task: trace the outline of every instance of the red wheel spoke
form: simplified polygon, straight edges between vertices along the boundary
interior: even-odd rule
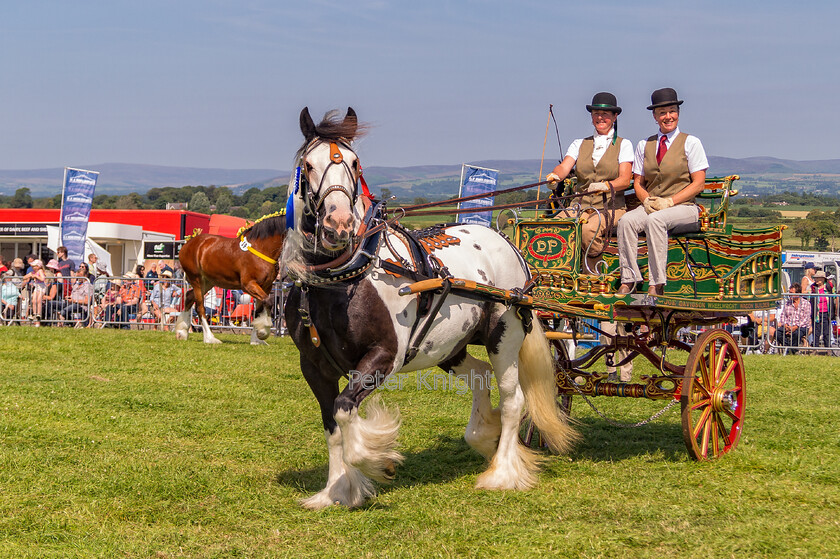
[[[707,425],[711,411],[711,407],[706,407],[701,414],[697,422],[693,435],[695,439],[699,436],[700,430],[707,426]]]
[[[720,430],[720,435],[724,440],[726,448],[731,444],[730,431],[724,423],[723,418],[719,412],[713,415],[715,420],[716,430]]]
[[[704,398],[708,398],[711,396],[711,392],[698,381],[696,378],[693,384],[694,391],[701,392]]]
[[[692,411],[698,410],[706,406],[709,406],[711,401],[710,398],[704,398],[704,399],[693,404],[691,406]]]
[[[719,433],[718,414],[713,414],[714,416],[713,420],[711,423],[711,433],[712,447],[713,455],[716,456],[718,455],[720,450],[719,441]],[[725,433],[725,430],[722,431]]]
[[[722,375],[717,384],[717,386],[721,386],[725,385],[728,380],[738,364],[738,360],[732,360],[728,365]]]
[[[705,355],[704,358],[700,359],[699,364],[702,380],[701,384],[704,388],[708,388],[712,385],[710,383],[709,372],[709,368]],[[710,352],[708,359],[711,359],[712,356]]]
[[[722,371],[723,365],[729,346],[726,344],[722,344],[715,364],[714,375],[714,379],[717,386],[719,379]]]
[[[732,411],[728,410],[724,410],[724,412],[733,422],[733,426],[737,424],[740,420],[741,419],[732,412]]]
[[[703,424],[703,431],[701,449],[701,454],[704,458],[708,456],[710,433],[712,423],[708,414]]]

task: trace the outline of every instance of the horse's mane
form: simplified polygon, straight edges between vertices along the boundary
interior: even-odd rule
[[[286,233],[286,226],[285,209],[281,211],[266,215],[261,217],[249,226],[242,227],[237,233],[237,237],[247,234],[249,239],[254,240],[268,238]]]
[[[363,136],[367,133],[369,125],[363,123],[359,123],[354,119],[348,121],[340,115],[339,110],[331,110],[325,114],[322,120],[315,128],[316,138],[325,141],[342,141],[349,144],[354,140]],[[295,160],[299,159],[311,142],[311,137],[303,143],[296,153]]]

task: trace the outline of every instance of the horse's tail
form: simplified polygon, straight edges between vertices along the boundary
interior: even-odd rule
[[[554,375],[554,364],[549,345],[539,319],[532,310],[532,328],[525,338],[519,352],[519,380],[526,402],[526,408],[543,438],[554,453],[564,453],[569,451],[580,435],[569,425],[566,416],[561,412],[556,400],[557,392]]]

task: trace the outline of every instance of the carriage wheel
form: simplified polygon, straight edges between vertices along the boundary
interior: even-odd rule
[[[686,364],[681,396],[683,435],[689,454],[697,460],[707,460],[719,457],[737,446],[741,433],[745,408],[745,378],[742,357],[735,341],[729,333],[721,329],[713,329],[705,332],[699,336],[690,353]]]
[[[547,446],[540,436],[538,430],[531,419],[530,415],[526,414],[521,421],[520,426],[520,439],[524,445],[534,448],[543,448]],[[552,348],[552,353],[556,368],[560,361],[568,358],[568,355],[565,344],[557,340],[552,340],[550,344]],[[566,394],[558,395],[557,403],[562,412],[568,417],[570,416],[572,403],[572,396]]]

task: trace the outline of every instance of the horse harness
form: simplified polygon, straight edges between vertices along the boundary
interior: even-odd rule
[[[315,216],[322,207],[328,195],[334,192],[341,192],[347,196],[350,201],[351,206],[355,206],[359,193],[357,184],[361,184],[364,197],[372,198],[362,173],[360,164],[358,181],[344,158],[340,148],[353,152],[347,140],[328,141],[330,152],[329,162],[322,175],[318,188],[317,203],[313,202],[316,197],[305,174],[301,176],[302,197],[304,202],[304,212],[309,215]],[[335,184],[328,186],[325,192],[321,192],[329,168],[334,165],[341,165],[353,184],[352,192],[344,184]],[[314,147],[325,141],[316,138],[304,149],[299,159],[299,168]]]
[[[419,294],[417,315],[409,338],[414,340],[408,347],[403,363],[412,361],[452,287],[452,275],[432,251],[459,240],[453,237],[438,241],[445,226],[438,226],[412,234],[397,223],[397,218],[389,221],[384,218],[384,200],[374,204],[360,169],[359,180],[363,189],[363,200],[367,208],[356,237],[355,248],[347,251],[332,261],[324,264],[309,266],[306,272],[318,279],[309,278],[306,284],[299,278],[294,283],[301,291],[299,313],[303,326],[307,328],[314,347],[319,348],[330,365],[345,377],[349,376],[331,354],[326,346],[321,347],[321,340],[314,323],[309,294],[310,289],[355,279],[368,271],[377,262],[384,271],[398,277],[407,277],[416,282],[435,278],[442,280],[439,298],[434,303],[434,291],[425,291]],[[337,142],[330,141],[330,162],[327,166],[342,164],[353,185],[352,193],[343,185],[330,185],[324,193],[320,192],[327,173],[325,168],[318,191],[320,199],[313,205],[314,192],[305,176],[301,177],[300,184],[304,201],[304,213],[314,217],[316,230],[312,234],[301,231],[308,243],[314,246],[317,241],[319,222],[317,212],[322,208],[325,199],[331,192],[342,191],[354,206],[358,197],[357,182],[349,166],[344,160]],[[390,228],[407,246],[413,263],[403,259],[391,245],[387,233]],[[383,240],[398,261],[383,260],[377,256]],[[527,333],[532,329],[530,313],[523,313],[519,306],[517,312]],[[321,140],[313,140],[304,150],[299,161],[300,165],[306,156]],[[341,146],[352,151],[347,142],[340,141]]]
[[[444,227],[438,226],[417,232],[410,232],[394,221],[385,221],[381,203],[369,206],[357,236],[360,240],[355,248],[329,263],[309,267],[308,271],[318,279],[296,280],[295,285],[300,288],[301,296],[298,310],[303,326],[309,330],[310,340],[320,351],[333,368],[344,376],[348,376],[326,347],[321,345],[321,340],[313,320],[309,290],[354,279],[364,274],[375,264],[391,275],[408,278],[415,282],[437,278],[443,280],[441,289],[437,290],[440,296],[435,300],[435,291],[424,291],[418,295],[418,311],[410,336],[411,341],[402,362],[410,362],[417,354],[421,345],[452,287],[452,274],[433,253],[434,249],[461,242],[456,238],[443,234]],[[391,236],[401,241],[408,248],[410,260],[400,257],[392,244]],[[379,258],[379,250],[384,243],[397,260]]]

